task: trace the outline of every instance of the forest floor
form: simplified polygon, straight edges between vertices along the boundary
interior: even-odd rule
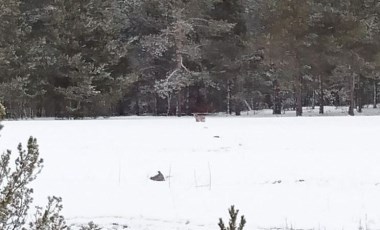
[[[380,147],[379,142],[380,116],[330,116],[269,118],[261,111],[264,118],[252,116],[206,116],[206,122],[197,123],[193,117],[127,117],[92,120],[36,120],[4,121],[0,139],[1,148],[16,151],[17,144],[21,141],[25,143],[30,135],[37,137],[45,167],[33,184],[36,205],[45,206],[48,196],[55,195],[63,198],[63,213],[69,225],[74,227],[92,221],[107,229],[165,230],[169,229],[188,230],[203,230],[218,229],[217,223],[220,216],[227,222],[229,207],[234,204],[247,219],[246,229],[360,229],[380,229]],[[150,177],[155,175],[160,170],[166,178],[164,182],[151,181]],[[377,114],[378,110],[368,108],[362,115]]]

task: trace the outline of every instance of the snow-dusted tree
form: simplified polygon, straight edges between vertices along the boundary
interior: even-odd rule
[[[28,2],[23,2],[19,29],[24,33],[13,37],[22,41],[17,52],[19,59],[17,65],[19,72],[13,75],[5,82],[10,84],[13,78],[20,77],[27,82],[26,92],[34,97],[26,103],[33,114],[41,116],[70,115],[70,113],[91,115],[95,113],[103,115],[103,111],[108,112],[108,108],[114,106],[120,98],[125,76],[111,74],[113,66],[118,65],[121,59],[126,56],[129,40],[123,40],[122,31],[128,23],[120,1],[115,0],[103,1],[93,0],[79,1],[51,1],[37,1],[32,4]],[[78,107],[78,101],[83,98],[83,103]],[[87,102],[92,101],[91,107]]]
[[[57,87],[56,91],[63,95],[65,104],[66,110],[69,116],[80,117],[90,114],[91,111],[85,111],[89,104],[93,102],[96,95],[100,93],[96,88],[94,84],[95,78],[101,74],[106,74],[103,68],[99,67],[95,67],[93,63],[87,63],[82,57],[80,53],[72,57],[67,57],[68,70],[63,74],[69,83],[67,87]]]
[[[45,208],[39,207],[38,206],[35,215],[34,214],[35,219],[30,222],[29,223],[29,229],[36,230],[63,230],[68,229],[64,218],[61,214],[61,211],[63,207],[62,204],[62,198],[53,196],[54,197],[48,197],[48,203]]]
[[[164,20],[164,26],[156,33],[145,36],[141,42],[142,48],[152,56],[152,60],[162,59],[163,58],[167,61],[166,74],[156,81],[155,87],[157,94],[168,100],[167,113],[170,113],[171,103],[171,99],[173,95],[177,95],[177,114],[181,111],[181,104],[180,100],[183,89],[188,87],[195,82],[207,77],[209,74],[202,64],[201,48],[207,43],[209,38],[214,36],[218,36],[231,30],[234,26],[234,24],[219,20],[214,20],[208,15],[210,10],[213,8],[216,1],[196,0],[184,1],[155,1],[148,4],[155,4],[157,12]]]
[[[0,168],[1,172],[0,177],[0,225],[1,229],[21,229],[26,223],[26,216],[33,199],[31,195],[33,193],[33,189],[29,188],[27,185],[36,178],[42,167],[42,161],[39,157],[38,147],[35,138],[30,138],[28,142],[28,151],[23,150],[21,144],[18,147],[18,151],[19,155],[15,162],[15,169],[13,172],[10,165],[11,159],[11,152],[9,151],[1,155]]]
[[[267,42],[263,42],[271,61],[270,62],[277,68],[281,69],[289,78],[285,78],[282,82],[287,82],[291,81],[293,86],[289,90],[294,90],[296,105],[296,112],[297,116],[302,116],[302,94],[305,71],[309,63],[304,59],[304,53],[313,38],[313,37],[309,29],[310,25],[309,26],[311,11],[311,1],[297,0],[290,0],[288,1],[264,1],[263,7],[267,10],[262,19],[264,22],[265,29],[263,39]],[[277,79],[280,81],[283,79]]]
[[[202,52],[205,57],[205,61],[215,83],[219,92],[222,96],[225,107],[225,111],[230,114],[234,111],[236,115],[240,115],[240,112],[245,106],[248,110],[251,107],[247,101],[250,97],[251,100],[254,89],[248,89],[249,86],[253,86],[257,75],[252,73],[257,69],[257,63],[261,61],[257,52],[258,47],[254,45],[255,41],[253,40],[254,28],[249,34],[247,26],[247,22],[254,19],[248,16],[251,12],[249,8],[250,3],[246,1],[232,0],[230,1],[220,1],[216,3],[214,8],[211,13],[213,19],[227,22],[235,25],[229,33],[224,33],[220,38],[212,39]],[[248,28],[252,29],[253,27]]]
[[[18,76],[19,72],[19,69],[17,64],[20,60],[18,52],[20,44],[20,37],[22,33],[20,29],[21,14],[20,7],[21,2],[17,0],[5,0],[0,2],[0,21],[2,22],[0,25],[0,73],[1,71],[0,80],[1,87],[0,94],[0,100],[11,110],[12,110],[8,104],[9,101],[4,98],[8,93],[6,89],[7,83],[13,79],[11,78]],[[16,100],[20,99],[19,95],[13,95]]]
[[[339,24],[335,24],[334,36],[335,46],[339,48],[334,58],[337,68],[334,72],[341,76],[341,79],[346,79],[345,84],[345,93],[349,102],[349,115],[354,115],[355,101],[355,90],[357,91],[357,95],[356,99],[359,99],[359,106],[361,103],[361,97],[362,85],[360,80],[372,65],[375,59],[376,53],[372,52],[376,49],[378,42],[376,38],[376,33],[378,37],[378,30],[374,24],[378,23],[378,19],[376,19],[376,12],[374,15],[372,11],[379,12],[380,5],[374,1],[359,1],[352,0],[348,1],[340,1],[333,5],[334,14],[339,14]]]
[[[61,198],[53,197],[49,197],[48,201],[48,205],[44,208],[37,207],[34,220],[29,218],[33,199],[33,190],[30,186],[30,183],[34,181],[41,170],[43,161],[40,157],[36,138],[30,137],[28,141],[26,151],[22,147],[20,143],[18,147],[18,155],[15,159],[15,165],[11,165],[12,160],[11,151],[1,154],[0,159],[0,228],[4,230],[22,230],[26,229],[39,230],[63,230],[67,228],[63,216],[59,214],[62,209]]]
[[[35,116],[31,108],[30,104],[34,100],[39,96],[44,95],[46,91],[39,88],[37,89],[32,86],[31,80],[28,76],[23,77],[17,76],[6,82],[0,83],[0,99],[7,102],[8,113],[10,117],[15,118],[20,118],[31,117]]]
[[[10,59],[11,60],[15,58],[15,50],[18,44],[18,37],[21,32],[18,27],[21,14],[20,9],[20,0],[3,0],[0,4],[0,21],[2,22],[0,26],[0,67],[3,75],[7,72],[5,68],[7,67],[9,68],[11,63]],[[2,79],[5,76],[1,76]]]
[[[93,0],[88,0],[84,1],[55,1],[53,4],[55,12],[60,16],[55,18],[58,38],[56,42],[59,52],[58,60],[59,70],[58,74],[59,83],[55,85],[56,90],[63,98],[63,105],[64,109],[69,115],[80,116],[86,116],[107,115],[109,108],[115,105],[120,99],[125,76],[112,74],[112,67],[119,64],[120,60],[126,56],[127,52],[127,48],[130,41],[124,41],[121,32],[127,25],[126,12],[123,12],[124,7],[122,2],[114,0],[105,1]]]

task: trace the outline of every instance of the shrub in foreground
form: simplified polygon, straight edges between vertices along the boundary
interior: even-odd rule
[[[62,208],[61,202],[61,198],[55,197],[49,197],[47,206],[45,208],[37,207],[34,215],[34,219],[30,220],[29,213],[33,200],[33,189],[29,187],[30,183],[35,180],[37,176],[40,172],[43,166],[43,161],[40,157],[36,138],[30,137],[27,146],[27,150],[24,150],[21,144],[18,145],[18,155],[15,160],[13,165],[11,159],[11,151],[7,151],[1,155],[0,160],[0,229],[5,230],[19,230],[30,229],[35,230],[59,230],[67,228],[63,217],[59,214]]]
[[[220,230],[243,230],[244,226],[245,226],[246,222],[244,215],[241,216],[239,225],[238,223],[237,225],[237,219],[239,211],[240,210],[235,210],[235,208],[233,204],[228,211],[229,211],[230,218],[228,226],[226,227],[221,217],[219,220],[218,226],[220,227]]]

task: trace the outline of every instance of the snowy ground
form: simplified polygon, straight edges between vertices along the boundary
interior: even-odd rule
[[[169,229],[194,230],[218,229],[217,223],[220,216],[226,221],[228,207],[233,204],[247,217],[247,229],[291,228],[300,229],[380,229],[380,151],[379,146],[380,116],[373,116],[252,118],[246,117],[207,117],[205,123],[196,123],[192,117],[175,118],[137,117],[97,120],[47,120],[5,121],[0,140],[1,149],[10,148],[14,150],[20,141],[25,142],[31,134],[38,138],[41,155],[45,161],[45,167],[35,183],[35,204],[44,205],[49,195],[62,196],[64,205],[64,214],[71,226],[93,221],[108,229],[165,230]],[[148,179],[156,174],[157,170],[170,177],[164,182],[155,182]]]

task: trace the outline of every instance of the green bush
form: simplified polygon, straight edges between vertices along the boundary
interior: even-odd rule
[[[226,227],[221,217],[219,220],[218,226],[220,227],[220,230],[243,230],[244,227],[246,223],[246,221],[243,214],[241,217],[239,225],[237,227],[237,218],[239,211],[240,210],[235,210],[235,208],[233,204],[229,210],[228,209],[230,217],[229,223],[230,224]]]
[[[64,218],[60,213],[63,207],[61,203],[62,199],[59,197],[52,196],[54,197],[48,197],[48,203],[45,209],[38,207],[35,216],[35,220],[29,223],[30,230],[31,229],[42,230],[61,230],[68,229]]]
[[[56,197],[50,197],[46,208],[37,207],[34,220],[28,218],[30,206],[32,205],[33,197],[32,198],[33,189],[29,187],[30,183],[35,180],[37,176],[40,172],[43,166],[43,161],[40,157],[36,138],[30,137],[27,146],[27,150],[23,149],[21,144],[18,145],[18,155],[15,161],[15,165],[11,165],[11,151],[7,151],[0,156],[0,229],[5,230],[23,230],[27,229],[36,230],[62,230],[67,228],[64,219],[59,213],[62,210],[61,199]]]

